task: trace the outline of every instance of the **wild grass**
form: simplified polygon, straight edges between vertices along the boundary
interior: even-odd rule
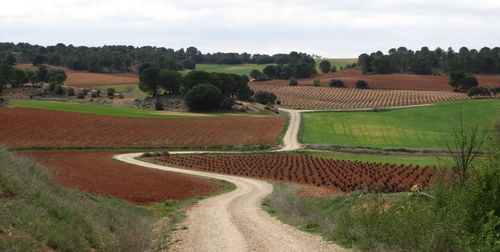
[[[409,193],[389,194],[368,194],[358,191],[346,196],[337,196],[310,198],[298,196],[298,188],[278,185],[264,203],[265,208],[284,222],[297,226],[306,231],[319,233],[325,237],[347,247],[370,251],[500,251],[500,142],[495,140],[489,156],[477,164],[466,184],[458,184],[441,182],[428,192],[428,196]]]
[[[55,184],[45,169],[29,161],[13,155],[1,147],[0,152],[0,251],[22,251],[45,250],[78,251],[98,250],[103,251],[144,251],[150,249],[150,240],[152,236],[152,229],[155,219],[150,212],[146,210],[117,199],[101,196],[95,196],[74,190],[65,189]]]

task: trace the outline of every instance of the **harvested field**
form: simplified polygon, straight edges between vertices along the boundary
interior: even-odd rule
[[[77,71],[66,68],[61,67],[47,66],[50,68],[57,68],[62,69],[66,72],[67,76],[67,80],[65,81],[65,85],[77,87],[89,87],[106,86],[113,85],[132,84],[136,84],[139,82],[137,74],[131,73],[93,73],[85,71]],[[35,70],[38,68],[30,64],[19,64],[14,67],[24,69],[28,69]]]
[[[201,195],[206,195],[217,190],[222,189],[221,185],[204,179],[177,173],[162,171],[153,169],[149,169],[113,160],[111,157],[119,152],[107,151],[37,151],[35,152],[22,152],[19,154],[45,166],[51,173],[59,184],[69,188],[73,188],[99,195],[111,195],[134,203],[145,204],[164,201],[169,199],[180,200]]]
[[[455,100],[468,99],[467,95],[463,93],[437,91],[390,90],[341,88],[304,86],[282,86],[270,85],[252,84],[251,88],[256,91],[269,91],[275,93],[281,102],[281,106],[296,109],[353,109],[376,108],[405,106],[436,103]]]
[[[285,124],[285,119],[280,116],[207,118],[193,119],[128,118],[124,117],[91,115],[87,114],[39,109],[19,108],[0,108],[0,143],[11,148],[44,147],[178,147],[199,146],[204,147],[230,145],[275,145]]]
[[[426,187],[431,185],[433,176],[436,172],[433,168],[425,167],[372,163],[353,161],[336,160],[300,155],[199,155],[197,156],[176,156],[155,158],[159,161],[173,166],[241,176],[245,176],[284,182],[296,183],[316,187],[320,190],[329,189],[339,192],[351,192],[355,190],[363,190],[371,192],[382,192],[386,193],[408,191],[416,184]]]
[[[404,74],[371,75],[363,75],[362,70],[346,70],[344,71],[339,71],[334,73],[318,74],[308,79],[299,79],[299,85],[305,85],[312,86],[314,78],[319,78],[322,86],[328,86],[329,81],[332,79],[341,79],[349,87],[355,87],[356,80],[366,80],[370,86],[377,89],[413,90],[434,91],[453,91],[453,87],[448,84],[448,75],[440,76],[426,75]],[[491,88],[500,86],[500,75],[476,75],[480,85],[486,87]],[[288,86],[288,80],[269,80],[271,81],[259,82],[255,82],[254,85],[265,85]]]

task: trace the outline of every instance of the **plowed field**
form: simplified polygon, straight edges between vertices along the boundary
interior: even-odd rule
[[[433,181],[433,177],[436,172],[433,168],[425,167],[397,165],[336,160],[299,155],[205,155],[199,156],[176,156],[156,158],[160,161],[170,165],[187,168],[227,174],[260,178],[278,181],[295,183],[329,189],[339,192],[351,192],[355,190],[363,190],[371,192],[383,192],[387,193],[394,192],[409,191],[413,185],[418,184],[425,187],[429,186]]]
[[[110,195],[127,200],[131,202],[142,204],[165,201],[171,199],[180,200],[200,195],[205,195],[215,191],[221,189],[221,185],[199,178],[182,174],[151,169],[149,169],[112,160],[112,156],[118,152],[106,151],[39,151],[35,152],[23,152],[19,154],[45,166],[53,175],[57,182],[66,187],[82,190],[93,194],[102,195]]]
[[[468,99],[467,95],[462,93],[442,91],[424,91],[402,90],[391,90],[369,89],[365,90],[350,88],[337,88],[325,87],[303,86],[283,86],[273,85],[251,84],[252,89],[256,91],[269,91],[275,93],[281,102],[281,106],[296,109],[353,109],[376,108],[406,106],[424,104],[429,104],[462,99]]]
[[[136,84],[139,82],[137,74],[131,73],[93,73],[85,71],[77,71],[66,68],[60,67],[49,66],[49,68],[59,68],[65,70],[67,75],[67,79],[65,82],[66,85],[77,87],[89,87],[104,86],[113,85],[132,84]],[[23,69],[27,69],[36,70],[37,68],[30,64],[19,64],[14,67]]]
[[[206,119],[168,119],[146,118],[131,118],[112,116],[102,116],[78,113],[26,108],[0,108],[0,143],[9,147],[176,147],[197,146],[252,145],[260,144],[269,145],[277,144],[279,136],[285,124],[284,118],[275,116],[253,117],[234,117]]]
[[[312,85],[314,79],[319,78],[321,82],[322,86],[328,86],[329,81],[332,79],[341,79],[349,87],[354,87],[357,80],[364,80],[368,82],[369,86],[379,89],[415,90],[436,91],[453,91],[453,89],[448,83],[448,76],[419,75],[409,74],[398,74],[376,75],[363,75],[361,70],[347,70],[333,73],[322,74],[318,74],[309,79],[299,79],[299,85]],[[500,75],[476,75],[481,86],[492,88],[493,87],[500,87]],[[258,82],[255,84],[259,85],[269,85],[288,86],[288,80],[270,80],[272,81]]]

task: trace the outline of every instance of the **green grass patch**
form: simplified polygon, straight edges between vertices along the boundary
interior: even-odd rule
[[[160,111],[148,110],[121,106],[83,103],[59,102],[51,101],[29,100],[10,100],[9,104],[16,107],[20,107],[52,110],[83,113],[89,114],[109,116],[131,117],[138,118],[164,118],[169,119],[192,118],[204,118],[223,117],[228,115],[220,114],[203,114],[179,113],[179,114]]]
[[[370,154],[339,152],[308,151],[303,151],[300,153],[307,155],[331,159],[342,160],[347,160],[367,162],[376,163],[388,163],[395,164],[412,165],[427,166],[446,167],[450,165],[449,161],[452,160],[448,157],[442,157],[419,155],[392,155]]]
[[[302,117],[303,121],[302,141],[307,144],[320,144],[340,146],[355,146],[381,148],[445,149],[447,141],[451,140],[451,126],[459,121],[460,112],[463,111],[463,118],[467,125],[479,122],[483,127],[492,128],[494,120],[500,116],[500,100],[495,99],[473,100],[452,102],[429,106],[396,110],[383,112],[328,112],[304,113]]]
[[[128,97],[132,97],[136,99],[141,99],[141,100],[147,97],[149,95],[139,89],[138,84],[120,84],[122,85],[117,85],[101,86],[95,89],[99,89],[101,90],[105,93],[108,88],[114,88],[116,92],[120,92],[126,96]]]
[[[219,64],[196,64],[196,66],[195,70],[210,72],[215,72],[233,74],[243,75],[247,75],[248,76],[252,70],[256,69],[260,71],[262,71],[265,67],[269,65],[274,65],[272,64],[239,64],[235,65]]]

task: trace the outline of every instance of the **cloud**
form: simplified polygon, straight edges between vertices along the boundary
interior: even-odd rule
[[[152,45],[178,48],[193,45],[205,52],[228,51],[259,53],[274,53],[295,50],[331,57],[355,57],[363,52],[378,50],[386,51],[390,48],[402,45],[410,48],[448,46],[459,47],[463,45],[471,47],[493,46],[500,41],[500,29],[496,24],[500,23],[500,3],[496,1],[479,0],[472,2],[416,0],[340,1],[327,0],[307,1],[291,0],[287,1],[267,0],[214,0],[210,1],[192,0],[149,1],[89,0],[64,1],[60,0],[32,1],[33,0],[3,2],[0,11],[0,37],[2,41],[38,43],[45,45],[59,42],[93,46],[108,44]]]

